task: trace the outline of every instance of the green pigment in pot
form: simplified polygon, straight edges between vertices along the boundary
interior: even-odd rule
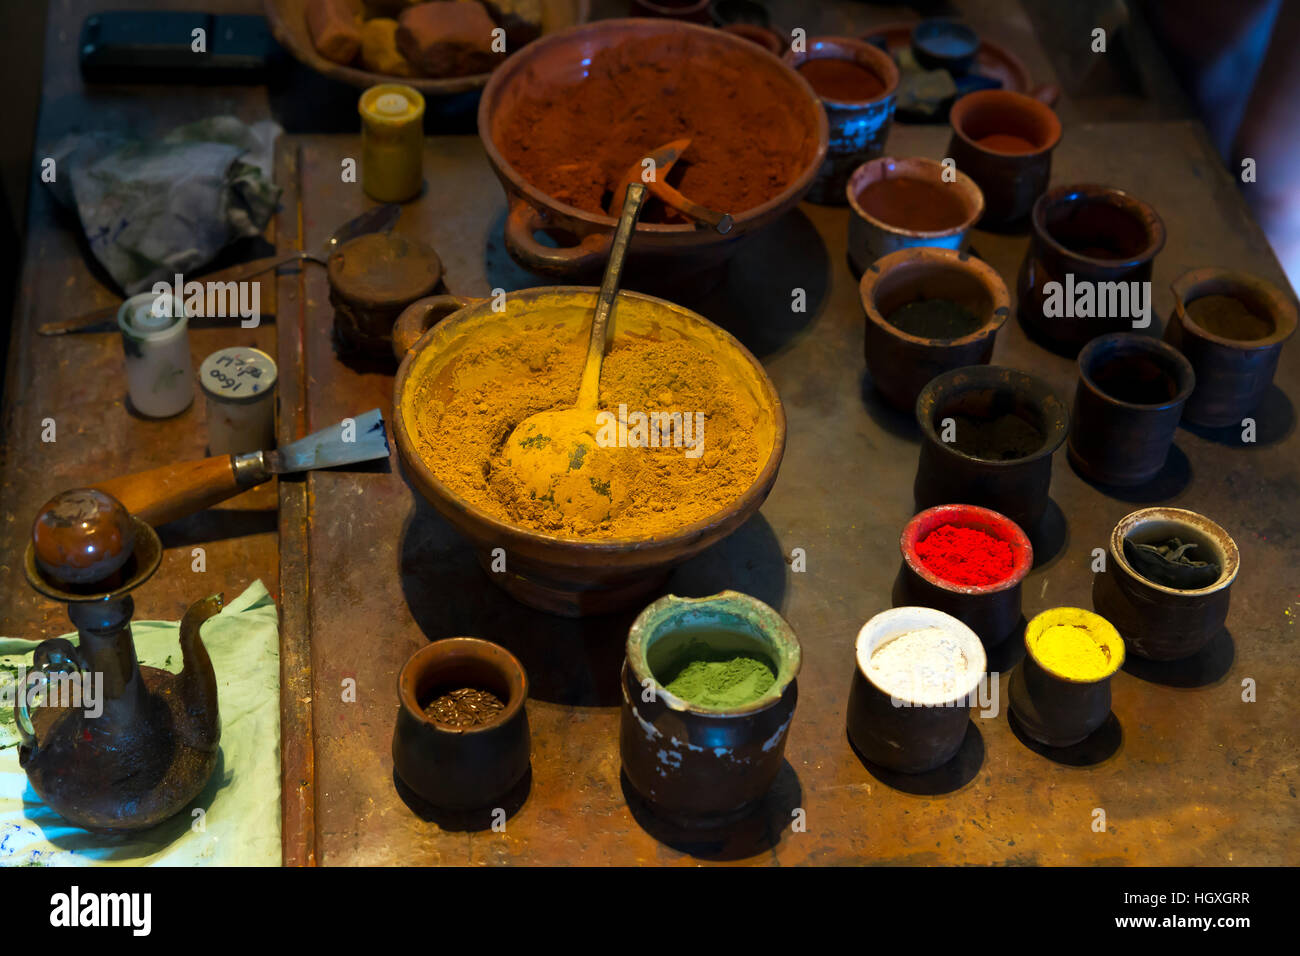
[[[741,654],[717,655],[705,642],[692,642],[684,651],[676,675],[665,686],[670,693],[693,704],[709,708],[728,709],[742,707],[760,698],[772,688],[776,678],[771,666],[762,658]]]
[[[955,339],[974,333],[983,325],[983,320],[960,303],[950,299],[935,298],[918,300],[905,304],[885,317],[889,323],[904,332],[918,337],[936,339]]]
[[[1273,328],[1269,322],[1255,314],[1239,299],[1226,295],[1214,294],[1204,296],[1187,303],[1185,307],[1189,317],[1199,326],[1212,334],[1233,340],[1248,341],[1265,338],[1272,334]]]
[[[951,415],[955,422],[955,433],[952,445],[961,452],[972,457],[987,460],[1011,460],[1027,457],[1042,448],[1046,439],[1044,433],[1023,418],[1013,413],[1007,413],[991,417],[980,417],[959,413]]]

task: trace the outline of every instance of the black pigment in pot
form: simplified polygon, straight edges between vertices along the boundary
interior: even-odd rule
[[[1025,457],[1039,450],[1046,440],[1043,432],[1024,418],[1014,413],[1005,413],[988,417],[982,417],[959,413],[950,416],[955,420],[955,433],[952,445],[963,453],[972,457],[988,460],[1011,460]]]
[[[1193,542],[1184,542],[1176,536],[1164,540],[1146,543],[1136,543],[1130,538],[1124,538],[1123,545],[1125,558],[1140,575],[1162,586],[1184,590],[1198,590],[1212,585],[1220,578],[1221,568],[1217,560],[1198,560],[1197,553],[1205,550]]]
[[[1109,359],[1092,369],[1091,378],[1097,387],[1112,398],[1128,403],[1144,405],[1159,405],[1171,401],[1177,394],[1177,387],[1173,378],[1155,361],[1140,355],[1128,355]]]
[[[941,339],[956,339],[973,333],[982,327],[984,323],[980,317],[957,301],[943,298],[917,299],[896,309],[886,316],[888,322],[905,333],[922,338]]]
[[[493,721],[504,708],[504,704],[496,695],[484,690],[469,687],[454,688],[441,688],[433,691],[430,701],[424,706],[425,714],[439,723],[458,728],[475,726]]]

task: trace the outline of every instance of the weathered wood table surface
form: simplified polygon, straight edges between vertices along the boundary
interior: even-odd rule
[[[1157,500],[1205,512],[1234,534],[1243,558],[1227,632],[1193,660],[1162,667],[1134,660],[1113,680],[1113,719],[1084,746],[1053,755],[1019,737],[1006,717],[1005,693],[1018,642],[991,656],[1002,704],[995,718],[973,720],[959,758],[935,773],[908,778],[862,764],[846,742],[844,719],[857,628],[889,603],[900,529],[910,516],[919,433],[910,418],[883,407],[863,369],[863,317],[845,254],[846,210],[805,204],[738,256],[719,290],[690,306],[734,332],[765,364],[784,401],[790,425],[786,458],[769,502],[743,529],[676,571],[669,590],[692,597],[735,587],[780,608],[804,644],[799,703],[779,780],[756,816],[725,833],[680,833],[655,820],[624,788],[618,764],[618,672],[630,614],[571,622],[524,609],[489,582],[464,542],[404,483],[396,464],[279,483],[279,548],[270,490],[166,530],[164,569],[136,598],[142,617],[177,617],[189,599],[263,577],[281,601],[285,862],[334,864],[593,863],[1300,863],[1296,696],[1300,683],[1293,623],[1300,607],[1295,568],[1300,557],[1300,448],[1293,402],[1300,393],[1300,351],[1290,345],[1262,409],[1257,443],[1242,446],[1239,433],[1180,428],[1168,466],[1150,486],[1118,496],[1083,481],[1058,452],[1052,489],[1055,518],[1024,587],[1025,615],[1059,604],[1091,606],[1091,555],[1124,513]],[[146,423],[123,411],[119,345],[109,336],[38,340],[34,325],[111,301],[89,273],[69,226],[36,196],[5,402],[4,538],[0,545],[0,632],[32,635],[64,630],[62,612],[28,592],[17,563],[31,515],[56,488],[202,453],[201,406],[168,423]],[[533,771],[500,833],[485,818],[439,815],[394,782],[390,752],[397,669],[424,642],[464,633],[502,642],[523,661],[532,682]],[[1154,268],[1155,314],[1163,321],[1173,305],[1167,284],[1183,270],[1210,264],[1245,269],[1285,286],[1279,267],[1196,122],[1067,124],[1052,182],[1101,181],[1131,190],[1162,212],[1170,237]],[[542,284],[512,264],[500,242],[505,200],[473,135],[426,139],[426,196],[405,208],[397,230],[432,242],[444,260],[449,290],[470,295]],[[275,323],[246,340],[276,352],[282,370],[281,435],[293,436],[392,400],[392,368],[340,360],[333,348],[325,275],[312,267],[278,278]],[[359,154],[357,135],[290,134],[282,138],[276,176],[287,192],[274,234],[280,248],[311,247],[371,202],[339,177],[340,159]],[[267,113],[261,91],[206,91],[182,110],[174,91],[95,94],[174,122],[228,108],[251,120]],[[1072,399],[1075,365],[1029,343],[1013,319],[1000,334],[993,362],[1032,370]],[[1012,285],[1027,239],[975,232],[972,247]],[[945,127],[895,127],[889,152],[941,157],[948,137]],[[989,26],[1029,45],[1022,16],[992,17],[1007,5],[976,4]],[[94,99],[75,82],[47,92],[43,133],[65,98]],[[243,338],[219,331],[194,340],[195,357]],[[72,25],[63,39],[52,26],[50,56],[71,57]],[[59,421],[59,442],[41,444],[38,425],[47,414]],[[209,549],[205,579],[189,572],[191,547]],[[807,571],[795,574],[786,560],[796,546],[807,553]],[[807,291],[808,311],[791,312],[792,289]],[[1242,701],[1245,678],[1258,684],[1257,701]],[[1106,832],[1093,831],[1094,808],[1106,810]],[[867,24],[890,17],[862,6]],[[68,2],[72,24],[88,5]],[[1042,51],[1020,51],[1034,68]]]

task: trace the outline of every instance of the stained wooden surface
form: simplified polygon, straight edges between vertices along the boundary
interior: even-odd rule
[[[1300,392],[1300,351],[1289,345],[1249,448],[1229,434],[1180,429],[1169,468],[1153,486],[1119,500],[1082,481],[1058,453],[1053,482],[1058,541],[1024,585],[1026,614],[1057,604],[1090,605],[1090,557],[1122,514],[1156,499],[1204,511],[1234,534],[1243,556],[1227,634],[1187,664],[1159,667],[1133,662],[1114,681],[1114,719],[1091,746],[1061,758],[1038,752],[1017,736],[1004,713],[1009,659],[993,656],[1001,676],[998,717],[974,720],[959,760],[937,773],[909,779],[863,766],[845,740],[844,714],[857,627],[888,603],[916,460],[917,429],[874,397],[862,367],[863,318],[845,256],[846,210],[804,205],[734,262],[726,286],[693,308],[733,330],[764,362],[782,395],[790,421],[788,454],[772,495],[757,518],[674,575],[672,591],[695,596],[734,586],[779,607],[802,640],[805,660],[785,768],[759,815],[727,834],[683,834],[663,827],[624,792],[617,757],[617,675],[629,616],[571,623],[524,610],[490,584],[464,544],[391,468],[322,473],[278,488],[258,491],[165,530],[163,569],[135,596],[140,617],[178,618],[190,601],[219,589],[232,595],[259,576],[277,596],[281,610],[285,858],[288,863],[700,863],[1298,863],[1300,856],[1294,701],[1300,674],[1294,650],[1300,449],[1293,404]],[[203,454],[202,404],[165,423],[135,419],[125,407],[120,340],[111,335],[37,339],[33,328],[113,301],[47,193],[35,186],[5,394],[0,552],[0,633],[37,637],[67,630],[64,610],[37,597],[22,580],[20,560],[31,517],[54,490]],[[396,786],[389,751],[400,663],[426,641],[463,633],[500,641],[521,657],[532,682],[533,773],[528,791],[514,795],[504,833],[483,820],[441,817]],[[1169,314],[1168,281],[1195,265],[1242,267],[1282,284],[1278,265],[1194,122],[1082,125],[1069,98],[1052,181],[1097,180],[1128,188],[1160,209],[1170,233],[1154,272],[1157,316]],[[254,88],[84,87],[75,71],[76,32],[86,11],[121,6],[113,0],[52,0],[39,150],[66,130],[132,126],[147,133],[221,111],[252,121],[273,114],[291,128],[355,127],[354,92],[334,90],[289,116],[282,94]],[[391,401],[391,368],[342,363],[333,351],[323,272],[310,266],[262,287],[279,315],[260,329],[195,331],[194,360],[238,342],[270,350],[280,361],[282,439]],[[433,136],[426,141],[427,195],[406,207],[399,228],[437,247],[451,292],[474,295],[538,284],[511,263],[500,242],[505,201],[474,136]],[[338,177],[342,157],[360,155],[356,136],[290,135],[281,142],[276,176],[287,191],[274,236],[280,249],[313,245],[370,202]],[[1054,79],[1024,15],[1011,0],[981,0],[964,5],[977,25],[1021,55],[1039,83]],[[1030,346],[1013,320],[1001,333],[993,360],[1037,372],[1071,398],[1073,363]],[[898,10],[844,1],[806,16],[809,33],[853,32],[898,17]],[[976,234],[974,248],[1011,283],[1027,240]],[[941,128],[895,128],[891,152],[941,157],[948,134]],[[258,2],[137,0],[132,6],[257,12]],[[803,25],[805,5],[776,2],[783,25]],[[808,571],[794,574],[785,560],[795,546],[807,551]],[[790,312],[792,289],[807,291],[808,312]],[[40,442],[43,418],[56,419],[58,441]],[[1258,702],[1241,702],[1242,680],[1258,682]],[[205,547],[207,571],[192,572],[193,547]],[[1093,832],[1094,809],[1106,811],[1107,833]],[[791,829],[795,809],[805,810],[805,831]],[[301,83],[299,101],[327,94]]]

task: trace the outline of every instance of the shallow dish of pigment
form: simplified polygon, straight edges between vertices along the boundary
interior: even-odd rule
[[[306,15],[307,0],[264,0],[264,11],[275,39],[301,63],[319,73],[358,88],[393,81],[396,74],[376,72],[363,67],[359,58],[352,64],[345,65],[329,60],[320,53],[313,42]],[[491,72],[478,72],[471,75],[438,77],[413,75],[401,77],[401,81],[415,88],[427,96],[451,95],[481,89],[488,81]],[[590,0],[540,0],[543,34],[553,33],[575,24],[585,23],[590,18]],[[373,4],[400,10],[402,3]]]
[[[526,604],[574,617],[630,606],[661,585],[673,566],[736,530],[762,503],[776,478],[785,445],[785,418],[781,403],[761,364],[728,333],[681,306],[635,293],[621,293],[610,320],[611,332],[601,379],[600,408],[611,413],[603,438],[597,428],[589,453],[571,469],[582,493],[566,499],[568,484],[547,499],[519,493],[503,443],[518,423],[535,412],[573,404],[597,290],[557,287],[508,293],[504,311],[493,311],[490,302],[442,296],[416,303],[399,319],[394,334],[397,348],[409,348],[395,382],[394,434],[407,478],[476,548],[481,563],[490,568],[492,548],[506,548],[507,570],[488,576]],[[681,413],[682,429],[660,428],[661,447],[636,447],[640,415]],[[449,311],[456,312],[413,341],[414,332]],[[614,423],[625,406],[626,432]]]
[[[828,146],[827,118],[809,84],[776,57],[747,40],[722,31],[671,20],[607,20],[540,39],[519,52],[492,76],[480,104],[477,127],[489,160],[509,199],[504,241],[516,262],[539,274],[572,280],[590,278],[604,266],[616,219],[608,211],[613,190],[649,152],[685,136],[693,140],[667,178],[686,198],[734,217],[733,227],[724,235],[701,228],[657,202],[647,203],[631,244],[624,287],[697,291],[721,279],[720,267],[739,243],[795,206],[811,184]],[[558,245],[545,245],[535,237],[545,231]],[[718,98],[729,98],[729,110],[717,110]]]

